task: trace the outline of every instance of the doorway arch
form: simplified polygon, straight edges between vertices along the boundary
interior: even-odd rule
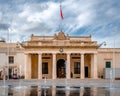
[[[65,64],[65,60],[63,59],[59,59],[57,62],[57,78],[65,78],[66,76],[66,70],[65,72],[66,69]]]

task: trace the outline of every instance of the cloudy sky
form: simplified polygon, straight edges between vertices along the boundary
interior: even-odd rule
[[[65,34],[69,34],[71,36],[86,36],[91,35],[93,40],[98,42],[98,44],[102,43],[102,42],[106,41],[107,45],[106,47],[120,47],[120,5],[119,0],[61,0],[62,2],[62,11],[64,16],[64,20],[62,20],[62,28]],[[48,36],[48,35],[52,36],[60,31],[60,23],[61,19],[59,14],[60,12],[60,0],[0,0],[0,38],[5,38],[3,39],[8,40],[8,32],[9,34],[9,40],[12,42],[20,41],[18,42],[29,40],[29,39],[32,33],[33,34],[41,36]]]

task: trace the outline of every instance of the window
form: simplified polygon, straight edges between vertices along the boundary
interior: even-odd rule
[[[111,62],[110,61],[106,61],[106,68],[111,68]]]
[[[14,63],[14,56],[9,56],[9,63]]]
[[[42,74],[48,74],[48,64],[49,63],[46,62],[42,63]]]
[[[80,62],[74,62],[74,74],[80,74]]]

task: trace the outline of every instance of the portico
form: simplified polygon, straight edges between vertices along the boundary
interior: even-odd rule
[[[87,78],[95,78],[95,80],[98,76],[97,67],[97,50],[98,46],[96,43],[96,42],[91,41],[91,36],[85,37],[76,37],[64,36],[66,35],[62,32],[59,32],[57,36],[56,34],[52,37],[46,37],[42,38],[42,37],[31,36],[31,42],[25,42],[24,48],[26,49],[25,54],[26,58],[25,71],[25,79],[36,79],[49,78],[51,79],[64,78],[68,79],[73,78],[78,78],[82,79]]]
[[[97,53],[65,53],[52,53],[46,52],[48,53],[28,53],[25,60],[29,62],[26,62],[26,67],[25,74],[26,72],[25,78],[28,79],[36,79],[49,78],[51,79],[64,78],[68,79],[73,78],[78,78],[82,79],[87,78],[97,78],[97,62],[96,57],[97,59]],[[73,76],[72,78],[71,76],[71,72]],[[87,76],[84,75],[87,74]],[[87,68],[89,69],[86,69]]]

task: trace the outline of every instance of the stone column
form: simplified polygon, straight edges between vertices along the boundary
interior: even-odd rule
[[[39,53],[38,56],[38,79],[42,79],[42,53]]]
[[[66,79],[70,79],[70,53],[67,53],[67,57],[66,68]]]
[[[96,54],[92,54],[91,57],[91,77],[95,79],[98,78],[97,67],[97,54],[95,53]]]
[[[52,73],[52,79],[56,79],[56,53],[53,53],[53,60]]]
[[[93,73],[94,73],[93,69],[94,65],[93,67],[94,63],[93,60],[94,62],[93,54],[91,54],[91,78],[93,78]]]
[[[25,75],[25,79],[31,79],[31,55],[29,54],[25,54],[25,66],[24,71]]]
[[[27,73],[27,64],[28,58],[28,54],[25,54],[25,64],[24,71],[25,79],[27,79],[28,78]]]
[[[81,73],[80,71],[81,77],[80,75],[81,79],[84,79],[84,73],[85,75],[84,70],[84,53],[81,53]]]
[[[98,78],[98,74],[97,70],[98,72],[97,67],[98,67],[97,64],[97,53],[95,53],[94,56],[94,68],[93,66],[94,70],[93,68],[94,72],[93,76],[95,79]]]

